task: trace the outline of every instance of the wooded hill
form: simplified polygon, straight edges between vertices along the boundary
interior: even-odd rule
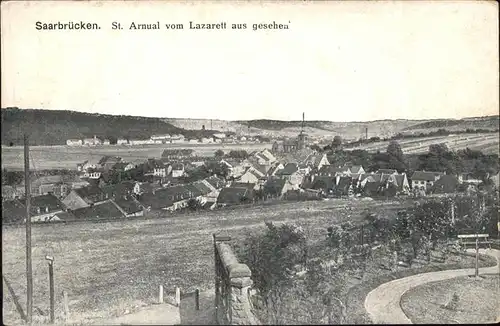
[[[116,138],[141,139],[149,139],[152,134],[181,134],[187,137],[198,137],[211,135],[214,131],[206,130],[187,130],[177,127],[158,118],[135,117],[131,116],[85,113],[61,110],[43,110],[8,108],[1,108],[1,139],[3,145],[22,145],[24,132],[29,132],[31,145],[65,145],[67,139],[73,139],[90,138],[96,136],[102,139],[106,138],[111,140]]]

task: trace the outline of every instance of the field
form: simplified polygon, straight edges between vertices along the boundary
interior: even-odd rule
[[[31,158],[30,163],[32,169],[55,169],[59,168],[76,169],[76,165],[94,156],[100,157],[104,155],[114,155],[119,156],[128,161],[146,160],[148,158],[160,158],[164,149],[179,148],[193,149],[195,155],[206,156],[212,156],[216,150],[221,149],[227,152],[231,150],[243,149],[249,151],[267,148],[271,148],[271,144],[259,143],[257,144],[224,144],[224,147],[220,144],[179,144],[157,145],[117,146],[112,145],[106,146],[93,147],[47,146],[34,146],[30,147],[30,154]],[[13,147],[8,147],[2,146],[2,168],[21,170],[23,169],[23,148],[19,146]]]
[[[431,144],[446,143],[449,149],[454,150],[464,149],[468,147],[475,150],[480,150],[484,153],[499,153],[499,133],[486,133],[484,134],[463,134],[444,136],[439,136],[419,138],[415,138],[403,139],[398,141],[402,149],[405,154],[416,154],[426,152]],[[385,151],[390,141],[382,141],[380,142],[372,143],[353,148],[349,148],[348,150],[361,149],[373,152],[378,150]]]
[[[34,288],[34,307],[39,307],[44,313],[48,311],[48,283],[46,255],[55,256],[56,316],[61,314],[61,290],[69,292],[71,316],[70,320],[76,323],[87,323],[98,318],[107,318],[122,314],[125,309],[133,310],[137,306],[152,304],[155,300],[159,284],[163,284],[170,293],[176,285],[184,291],[191,291],[195,288],[208,289],[212,288],[213,270],[212,233],[232,236],[233,240],[241,239],[250,232],[264,228],[264,221],[294,221],[303,226],[311,239],[325,236],[326,228],[334,223],[348,220],[359,221],[366,210],[379,211],[401,207],[403,203],[339,199],[319,202],[296,202],[270,206],[262,205],[241,209],[229,209],[197,214],[175,215],[160,219],[138,220],[104,223],[86,223],[36,226],[32,229]],[[2,262],[3,274],[19,298],[24,308],[26,300],[25,247],[25,230],[21,228],[3,228]],[[4,323],[12,324],[20,319],[4,282]]]
[[[444,281],[429,283],[412,289],[403,295],[401,302],[401,307],[413,323],[420,323],[431,324],[438,323],[445,324],[458,323],[462,324],[489,323],[495,322],[500,315],[499,309],[500,305],[500,301],[498,295],[500,289],[499,274],[495,275],[485,275],[483,279],[476,279],[465,277],[456,278]],[[454,310],[444,308],[443,306],[449,302],[454,293],[458,295],[458,301]]]

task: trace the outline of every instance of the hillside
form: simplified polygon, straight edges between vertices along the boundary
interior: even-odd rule
[[[181,134],[189,138],[195,138],[212,135],[214,131],[233,132],[239,135],[254,135],[278,137],[295,137],[301,130],[302,121],[257,120],[239,121],[229,121],[218,119],[196,119],[152,118],[83,113],[73,111],[47,110],[22,110],[15,108],[1,109],[2,129],[2,144],[7,145],[11,143],[18,145],[22,144],[23,133],[29,129],[33,145],[62,145],[70,138],[80,138],[96,136],[102,138],[118,138],[147,139],[153,134]],[[336,135],[352,140],[367,137],[389,137],[398,133],[411,134],[426,133],[443,128],[454,132],[469,129],[481,129],[498,130],[499,116],[487,116],[489,117],[466,118],[462,119],[410,120],[405,119],[356,122],[305,121],[305,132],[314,137],[330,139]]]
[[[23,141],[23,135],[26,131],[30,131],[30,144],[35,145],[59,145],[66,144],[66,140],[72,138],[83,138],[96,136],[103,138],[119,138],[148,139],[153,134],[182,134],[187,137],[194,136],[202,131],[187,130],[172,125],[158,118],[151,118],[84,113],[72,111],[52,110],[21,110],[17,108],[1,108],[2,144],[6,145],[12,143],[19,146]]]
[[[356,139],[366,136],[366,128],[368,128],[368,137],[389,137],[398,133],[412,134],[415,133],[426,133],[443,128],[453,131],[464,131],[469,128],[472,129],[479,129],[498,130],[499,116],[487,116],[489,117],[467,118],[461,119],[409,120],[405,119],[391,120],[381,120],[365,122],[342,122],[320,121],[305,121],[305,129],[306,133],[316,136],[332,137],[335,135],[339,135],[346,139]],[[301,130],[302,121],[259,120],[237,121],[232,121],[201,119],[178,119],[173,118],[164,120],[175,126],[187,129],[200,129],[204,125],[208,127],[213,124],[214,129],[228,131],[232,131],[238,134],[271,136],[296,136]]]

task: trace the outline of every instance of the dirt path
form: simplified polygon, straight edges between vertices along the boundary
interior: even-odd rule
[[[177,325],[181,324],[181,320],[179,308],[170,304],[166,303],[151,306],[136,312],[118,317],[113,319],[105,320],[100,320],[95,323],[98,325]]]
[[[381,285],[370,292],[365,299],[365,308],[374,324],[412,324],[411,320],[407,317],[401,308],[400,301],[403,294],[410,289],[417,286],[431,282],[444,280],[462,276],[472,275],[476,272],[474,268],[451,270],[419,274],[392,281]],[[497,265],[492,267],[479,268],[479,273],[484,274],[499,273],[500,250],[492,249],[480,250],[480,253],[492,256],[497,259]],[[473,249],[467,251],[476,252]]]

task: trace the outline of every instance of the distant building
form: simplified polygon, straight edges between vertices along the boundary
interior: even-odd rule
[[[83,141],[80,139],[68,139],[66,142],[67,146],[81,146],[83,145]]]
[[[417,189],[427,191],[433,186],[436,181],[440,179],[445,173],[439,172],[419,171],[415,171],[412,176],[411,178],[412,182],[412,189]]]
[[[279,153],[283,152],[285,153],[289,153],[302,150],[306,148],[308,144],[308,135],[304,131],[305,117],[303,113],[302,128],[298,136],[294,139],[288,139],[284,141],[276,141],[273,143],[272,150],[275,153]]]
[[[125,145],[129,143],[127,139],[125,139],[121,138],[117,140],[117,145]]]
[[[87,138],[83,139],[83,145],[92,146],[101,145],[102,143],[102,141],[95,136],[92,138]]]

